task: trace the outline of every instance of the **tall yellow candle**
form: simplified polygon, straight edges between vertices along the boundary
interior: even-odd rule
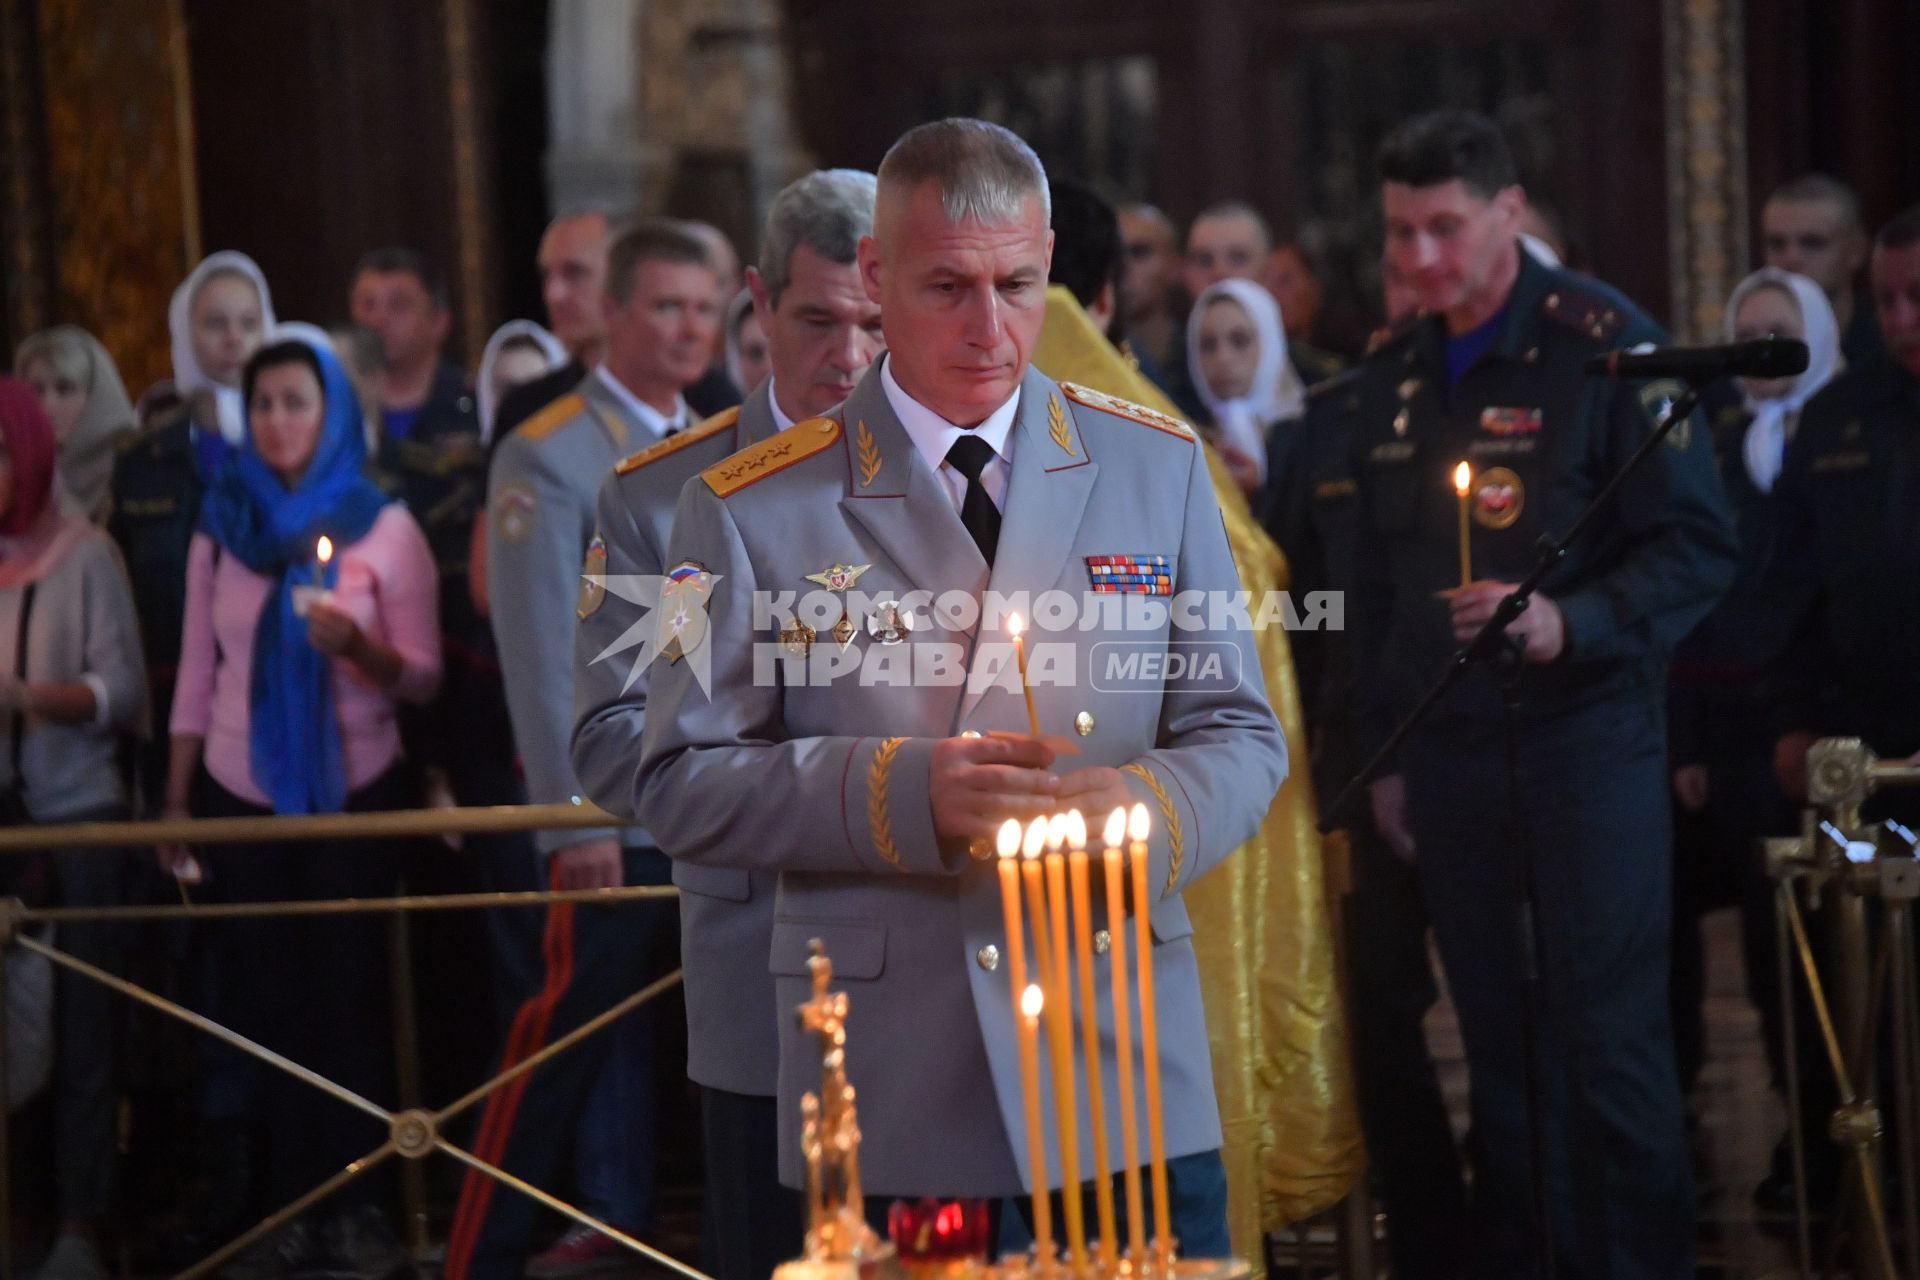
[[[1042,858],[1046,843],[1048,823],[1046,818],[1035,818],[1026,829],[1022,849],[1022,874],[1027,900],[1027,912],[1033,936],[1032,969],[1043,987],[1049,982],[1052,964],[1048,933]]]
[[[1167,1176],[1150,924],[1147,859],[1149,820],[1144,804],[1135,804],[1129,816],[1129,857],[1134,898],[1141,1016],[1141,1033],[1151,1168],[1151,1183],[1156,1229],[1155,1250],[1165,1262],[1171,1255],[1170,1199]]]
[[[1073,1036],[1066,870],[1062,848],[1070,825],[1065,815],[1057,815],[1050,823],[1045,865],[1052,950],[1052,973],[1048,988],[1048,1017],[1058,1131],[1060,1136],[1064,1218],[1070,1262],[1077,1271],[1086,1268],[1086,1240],[1079,1165],[1077,1089],[1073,1057]]]
[[[1024,1080],[1031,1082],[1025,1097],[1027,1119],[1033,1223],[1037,1257],[1042,1268],[1051,1267],[1055,1259],[1052,1231],[1049,1188],[1044,1135],[1041,1125],[1038,1083],[1038,1023],[1044,1004],[1044,994],[1038,985],[1028,985],[1023,989],[1020,1002],[1021,1021],[1019,1042]]]
[[[1145,1218],[1138,1145],[1126,928],[1125,870],[1121,845],[1126,833],[1127,810],[1116,807],[1104,828],[1104,863],[1107,915],[1111,944],[1111,984],[1113,1001],[1123,1178],[1126,1198],[1130,1257],[1136,1268],[1146,1263]]]
[[[1082,1056],[1086,1067],[1094,1164],[1092,1175],[1095,1189],[1101,1266],[1111,1268],[1117,1257],[1117,1236],[1105,1111],[1093,967],[1091,903],[1085,821],[1076,809],[1069,814],[1068,861],[1074,919],[1073,923],[1082,1031]]]
[[[1011,614],[1007,626],[1013,642],[1022,691],[1033,737],[1038,738],[1041,734],[1033,696],[1029,682],[1026,658],[1024,649],[1022,620],[1018,614]]]
[[[1469,494],[1472,477],[1472,468],[1464,459],[1454,469],[1454,481],[1458,502],[1458,527],[1460,575],[1462,588],[1469,586],[1472,580],[1470,558],[1469,525]]]

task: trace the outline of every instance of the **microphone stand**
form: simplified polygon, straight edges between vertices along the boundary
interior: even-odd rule
[[[1625,480],[1700,403],[1701,388],[1690,381],[1622,466],[1601,488],[1563,536],[1543,535],[1537,544],[1534,566],[1475,635],[1455,653],[1446,670],[1327,807],[1317,825],[1323,835],[1335,829],[1361,792],[1446,695],[1478,665],[1491,664],[1500,677],[1509,807],[1503,827],[1514,880],[1514,925],[1521,963],[1523,998],[1521,1023],[1523,1086],[1526,1093],[1534,1251],[1538,1277],[1553,1280],[1555,1263],[1545,1168],[1545,1123],[1538,1057],[1539,1020],[1543,996],[1537,925],[1537,898],[1532,862],[1528,855],[1518,789],[1520,681],[1525,646],[1508,634],[1508,628],[1523,613],[1542,583],[1607,505]]]

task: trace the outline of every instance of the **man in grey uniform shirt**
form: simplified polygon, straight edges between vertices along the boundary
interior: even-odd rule
[[[589,546],[575,645],[573,766],[589,799],[622,818],[633,818],[648,675],[625,636],[641,614],[635,603],[605,588],[632,576],[661,575],[674,508],[684,483],[724,457],[843,402],[882,346],[878,309],[861,286],[855,250],[871,227],[875,180],[868,172],[837,170],[810,173],[781,192],[769,210],[758,268],[747,271],[760,324],[767,336],[772,373],[740,406],[629,457],[600,485],[597,539]],[[682,961],[689,1033],[688,1074],[701,1088],[706,1164],[706,1251],[722,1280],[764,1280],[779,1263],[798,1255],[804,1241],[799,1199],[778,1184],[775,1143],[778,1046],[774,984],[766,963],[774,920],[775,873],[682,863],[672,868],[680,899]]]

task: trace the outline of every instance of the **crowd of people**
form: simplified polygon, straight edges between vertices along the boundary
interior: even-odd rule
[[[426,1082],[445,1096],[670,969],[684,947],[692,1075],[703,1091],[712,1265],[741,1276],[797,1245],[798,1205],[776,1191],[772,1008],[764,939],[741,986],[702,983],[703,904],[756,902],[771,930],[774,866],[706,865],[663,855],[639,823],[696,830],[637,768],[642,745],[617,714],[632,682],[583,653],[605,590],[579,570],[664,571],[674,495],[698,468],[860,396],[876,422],[918,355],[890,357],[880,293],[873,176],[836,170],[803,178],[776,201],[752,268],[708,225],[571,210],[551,222],[537,252],[547,319],[502,324],[471,373],[448,354],[449,296],[434,266],[404,247],[369,251],[344,282],[332,328],[280,320],[264,273],[241,252],[216,252],[188,273],[169,309],[174,377],[131,399],[102,344],[72,325],[28,337],[0,382],[0,708],[8,717],[7,822],[312,814],[593,799],[631,826],[469,837],[460,848],[393,840],[161,848],[155,861],[84,848],[6,864],[7,890],[32,902],[96,908],[160,895],[233,902],[384,896],[405,887],[504,890],[680,883],[682,938],[661,908],[497,912],[422,949],[418,982],[447,1009]],[[1525,1274],[1527,1179],[1546,1177],[1571,1275],[1676,1275],[1693,1226],[1681,1101],[1703,1065],[1701,914],[1741,907],[1750,986],[1783,1077],[1771,909],[1754,841],[1794,830],[1814,736],[1855,733],[1890,758],[1920,752],[1920,682],[1900,661],[1920,640],[1920,207],[1871,230],[1847,186],[1816,174],[1774,191],[1760,211],[1764,263],[1727,298],[1725,338],[1797,337],[1811,353],[1800,376],[1729,383],[1523,617],[1524,804],[1498,768],[1489,684],[1442,710],[1349,820],[1358,878],[1349,914],[1356,1079],[1399,1277]],[[1644,430],[1660,388],[1581,398],[1574,360],[1660,332],[1634,304],[1561,263],[1490,124],[1446,113],[1410,123],[1384,147],[1381,328],[1364,351],[1321,350],[1311,256],[1239,200],[1218,201],[1181,229],[1149,204],[1111,208],[1081,183],[1052,181],[1053,275],[1208,440],[1291,563],[1295,586],[1347,591],[1352,634],[1296,636],[1314,757],[1292,763],[1327,799],[1526,568],[1534,536],[1559,527]],[[393,1101],[386,925],[375,915],[223,921],[157,947],[181,1001],[367,1098]],[[642,1237],[656,1218],[657,1066],[681,1039],[651,1012],[627,1019],[526,1101],[509,1089],[490,1102],[473,1150]],[[187,1060],[199,1199],[172,1238],[183,1257],[206,1250],[380,1143],[383,1134],[301,1082],[209,1041]],[[54,1155],[46,1280],[100,1280],[115,1209],[131,1048],[106,990],[62,971],[46,1146]],[[1488,911],[1510,868],[1485,856],[1507,814],[1561,851],[1536,863],[1547,942],[1546,1050],[1579,1067],[1548,1099],[1551,1141],[1610,1157],[1528,1172],[1509,929]],[[401,1260],[388,1184],[367,1177],[243,1258],[236,1274],[386,1274]],[[473,1177],[454,1205],[446,1274],[515,1275],[533,1248],[536,1206]],[[1425,943],[1431,928],[1459,1009],[1474,1077],[1472,1147],[1457,1148],[1420,1030],[1437,990]],[[1005,461],[929,456],[991,567]],[[72,924],[61,948],[113,973],[153,964],[154,941],[104,924]],[[1473,576],[1452,573],[1454,490],[1437,487],[1457,457],[1475,465]],[[527,1275],[565,1276],[600,1264],[614,1245],[571,1229],[526,1263]],[[751,1047],[703,1057],[750,985],[769,996]],[[1792,1204],[1784,1157],[1757,1194],[1770,1208]],[[723,1259],[726,1238],[769,1243]]]

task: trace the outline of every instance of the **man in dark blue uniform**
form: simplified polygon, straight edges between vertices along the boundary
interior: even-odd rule
[[[1483,669],[1463,681],[1409,741],[1372,793],[1376,821],[1387,843],[1416,866],[1460,1019],[1472,1076],[1475,1277],[1536,1275],[1522,952],[1515,905],[1521,867],[1532,882],[1542,984],[1534,1021],[1547,1222],[1562,1277],[1692,1277],[1693,1197],[1667,999],[1671,841],[1664,720],[1666,656],[1723,591],[1737,564],[1735,542],[1706,434],[1686,423],[1636,471],[1510,630],[1520,646],[1517,777],[1509,780],[1499,676]],[[1525,199],[1498,128],[1481,116],[1443,111],[1408,121],[1380,149],[1387,257],[1417,293],[1422,309],[1361,367],[1350,465],[1357,491],[1353,608],[1362,742],[1376,746],[1530,567],[1540,535],[1565,529],[1639,444],[1676,386],[1622,384],[1584,376],[1582,363],[1596,352],[1662,337],[1657,325],[1612,289],[1533,262],[1515,239]],[[1464,497],[1456,498],[1455,468],[1463,460],[1473,471]],[[1461,511],[1470,529],[1471,572],[1461,550]]]
[[[1876,236],[1870,262],[1871,293],[1887,354],[1839,376],[1807,404],[1775,490],[1780,525],[1770,579],[1791,638],[1774,675],[1777,708],[1775,768],[1790,797],[1804,799],[1806,753],[1816,737],[1857,735],[1884,758],[1905,758],[1920,748],[1920,512],[1920,209],[1919,204],[1894,217]],[[1867,815],[1895,812],[1912,822],[1913,792],[1888,792]]]
[[[1440,994],[1428,953],[1429,922],[1415,868],[1389,848],[1367,812],[1345,814],[1350,884],[1342,912],[1348,959],[1348,1003],[1356,1088],[1373,1181],[1385,1211],[1393,1275],[1409,1280],[1454,1280],[1465,1275],[1465,1186],[1460,1158],[1423,1025]],[[1309,390],[1298,464],[1289,470],[1293,480],[1268,508],[1267,527],[1286,553],[1296,599],[1316,591],[1353,591],[1357,495],[1348,454],[1359,423],[1361,370],[1342,373]],[[1314,785],[1324,802],[1364,763],[1354,711],[1356,680],[1350,631],[1297,631],[1291,636],[1309,725]]]

